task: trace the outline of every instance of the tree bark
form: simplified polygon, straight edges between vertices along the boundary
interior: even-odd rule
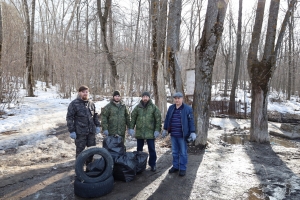
[[[34,96],[33,87],[34,83],[33,76],[33,51],[33,42],[34,30],[34,26],[35,6],[35,0],[32,0],[32,8],[31,23],[30,21],[29,10],[27,0],[24,0],[25,15],[26,21],[26,33],[27,37],[26,54],[26,59],[27,79],[27,94],[29,97],[33,97]]]
[[[102,44],[107,57],[107,59],[109,63],[111,71],[111,78],[110,82],[111,86],[114,90],[118,90],[119,88],[119,76],[117,73],[117,65],[114,59],[113,53],[109,50],[108,46],[107,37],[107,29],[108,13],[110,9],[112,1],[110,0],[106,0],[105,2],[104,13],[102,13],[102,11],[101,0],[97,0],[97,8],[99,20],[100,21],[102,40]]]
[[[195,88],[193,102],[194,113],[195,119],[195,123],[198,136],[196,140],[195,145],[202,147],[206,146],[209,121],[209,106],[211,99],[212,73],[216,55],[220,41],[223,31],[224,20],[228,3],[228,0],[210,0],[208,2],[206,16],[202,36],[195,50]]]
[[[181,18],[182,4],[182,0],[172,0],[169,4],[168,26],[167,33],[167,50],[166,54],[167,62],[167,68],[169,73],[171,73],[171,78],[172,86],[177,92],[181,92],[184,96],[184,100],[185,99],[183,82],[182,80],[181,73],[182,68],[180,65],[178,58],[176,54],[178,53],[179,49],[179,41]]]
[[[293,42],[292,45],[291,54],[293,59],[292,60],[292,84],[291,82],[292,86],[292,95],[295,95],[296,87],[295,80],[296,82],[296,66],[295,62],[296,58],[295,53],[295,42]],[[295,9],[294,7],[291,14],[290,27],[291,37],[292,39],[290,40],[294,41],[294,34],[295,36],[294,31],[295,24],[294,17],[295,19],[294,15],[294,11]]]
[[[2,75],[3,71],[2,66],[2,51],[3,37],[3,33],[2,18],[2,3],[0,3],[0,104],[2,101],[2,93],[3,89],[2,86],[3,88],[2,83],[3,79]]]
[[[130,86],[129,92],[130,96],[133,96],[134,88],[133,90],[134,81],[134,77],[135,71],[134,67],[135,63],[136,49],[138,37],[139,28],[140,16],[141,0],[139,0],[138,3],[138,13],[136,25],[136,28],[134,40],[133,53],[132,58],[131,69]]]
[[[89,8],[88,10],[89,6],[89,2],[90,1],[86,0],[86,36],[85,34],[86,38],[85,37],[86,41],[86,52],[89,53],[89,34],[88,36],[89,30],[89,22],[90,24],[89,19]]]
[[[166,31],[167,4],[167,1],[152,0],[151,3],[151,15],[152,37],[152,47],[151,52],[152,62],[152,79],[155,102],[164,117],[167,110],[167,103],[166,99],[167,99],[165,88],[164,75],[164,67],[163,63]]]
[[[236,53],[236,63],[232,85],[230,96],[229,109],[229,113],[233,114],[236,112],[235,109],[235,99],[236,91],[238,80],[239,73],[241,60],[241,46],[242,48],[241,42],[242,16],[242,8],[243,0],[239,0],[239,5],[238,24],[237,36]]]
[[[291,99],[292,85],[292,34],[293,30],[291,20],[291,15],[288,21],[289,28],[288,41],[288,77],[287,94],[287,100],[289,100]],[[292,13],[291,11],[290,16]]]
[[[232,49],[231,51],[232,45],[231,46],[232,36],[232,10],[230,10],[229,23],[229,41],[223,41],[221,44],[222,53],[225,60],[225,76],[224,93],[224,97],[226,97],[228,96],[227,92],[228,88],[229,76],[229,64],[230,64]],[[228,45],[225,44],[229,43],[228,44]]]
[[[257,5],[255,22],[252,34],[252,37],[249,49],[248,57],[247,61],[248,65],[248,70],[251,82],[252,91],[251,114],[250,140],[261,143],[269,142],[270,140],[268,129],[268,118],[267,113],[269,86],[270,80],[272,77],[276,67],[276,60],[277,54],[281,44],[283,37],[288,21],[288,14],[289,10],[293,7],[296,0],[292,0],[289,6],[288,11],[282,23],[281,30],[280,30],[276,45],[275,44],[277,23],[280,1],[276,0],[271,0],[270,9],[268,22],[265,42],[265,46],[263,54],[261,61],[259,61],[258,56],[258,49],[259,41],[261,34],[264,12],[265,4],[265,0],[260,0]]]
[[[49,89],[49,71],[48,56],[49,48],[48,50],[49,44],[46,38],[48,34],[46,34],[46,30],[49,30],[49,28],[47,28],[48,15],[48,10],[46,10],[45,17],[45,19],[42,14],[43,12],[42,7],[39,0],[40,14],[41,12],[40,17],[42,29],[42,36],[41,34],[43,45],[43,69],[42,67],[39,69],[43,70],[42,75],[43,73],[43,80],[45,81],[47,89],[48,87]]]

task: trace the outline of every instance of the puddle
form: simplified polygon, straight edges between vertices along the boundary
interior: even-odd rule
[[[229,144],[239,144],[243,145],[248,142],[249,142],[250,138],[250,135],[224,135],[220,137],[225,142]],[[279,138],[271,136],[270,140],[270,144],[273,145],[277,145],[282,146],[288,148],[297,148],[297,145],[294,143],[288,140],[281,138]]]
[[[247,200],[261,200],[280,199],[285,199],[289,197],[291,197],[291,193],[295,193],[298,191],[292,191],[292,187],[290,183],[275,183],[268,185],[264,185],[262,184],[257,187],[250,188],[247,193],[248,193],[248,195]]]
[[[247,200],[269,200],[269,199],[268,195],[264,194],[263,190],[263,186],[261,184],[259,187],[255,187],[248,190],[248,196]]]

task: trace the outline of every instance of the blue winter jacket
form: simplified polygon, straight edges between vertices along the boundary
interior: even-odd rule
[[[181,117],[183,137],[186,139],[190,136],[190,134],[194,132],[195,134],[195,128],[194,121],[193,112],[192,108],[188,105],[183,103],[183,108],[181,113]],[[174,104],[170,106],[167,112],[167,114],[164,123],[164,130],[166,130],[169,132],[171,129],[171,119],[176,106],[175,104]]]

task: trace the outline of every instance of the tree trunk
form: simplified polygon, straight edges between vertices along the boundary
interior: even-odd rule
[[[251,118],[250,137],[251,141],[259,142],[260,143],[269,142],[270,138],[268,132],[268,120],[267,111],[269,86],[270,80],[272,77],[276,67],[276,60],[277,54],[281,44],[283,37],[288,21],[288,14],[289,10],[293,7],[296,0],[292,0],[285,17],[282,23],[281,29],[278,37],[276,47],[275,44],[277,23],[280,1],[272,0],[270,5],[270,9],[268,22],[266,35],[265,46],[263,54],[261,61],[258,60],[258,52],[259,40],[261,33],[264,14],[265,0],[260,0],[257,5],[255,22],[252,34],[252,37],[249,49],[247,64],[248,62],[248,70],[251,81],[252,92],[251,113]]]
[[[164,117],[167,109],[166,95],[164,79],[164,68],[163,64],[164,52],[166,27],[167,5],[167,1],[153,0],[155,1],[151,1],[151,9],[152,43],[152,48],[151,52],[152,60],[152,75],[153,89],[155,98],[155,102]]]
[[[229,74],[229,66],[231,58],[231,52],[232,44],[231,46],[232,36],[232,30],[231,32],[232,26],[232,10],[230,10],[229,25],[229,41],[230,42],[226,41],[223,42],[228,43],[228,47],[226,44],[222,45],[222,48],[223,46],[227,47],[225,51],[224,48],[221,49],[223,49],[222,51],[223,56],[225,59],[225,77],[224,92],[224,96],[226,97],[228,96],[227,92],[228,88],[229,77],[228,72]]]
[[[136,48],[138,37],[139,26],[140,16],[141,0],[139,0],[138,3],[138,13],[136,25],[136,30],[134,40],[133,53],[132,57],[131,70],[130,85],[129,94],[131,96],[133,96],[134,88],[133,90],[134,80],[134,75],[135,69],[134,69],[136,52]]]
[[[86,32],[85,36],[86,42],[86,51],[88,55],[89,51],[89,37],[88,32],[89,34],[89,22],[90,24],[89,19],[89,8],[88,10],[89,6],[89,2],[90,1],[86,0]]]
[[[26,21],[26,33],[27,37],[26,54],[26,59],[27,79],[27,96],[32,97],[34,96],[33,87],[34,84],[32,83],[34,82],[33,77],[33,64],[32,60],[33,56],[33,44],[34,28],[34,24],[35,4],[35,0],[32,0],[32,9],[31,24],[30,21],[29,10],[27,0],[24,0],[25,15]]]
[[[179,49],[179,41],[181,18],[182,4],[182,0],[172,0],[169,4],[168,26],[167,33],[167,68],[169,73],[171,73],[171,77],[172,87],[177,91],[175,92],[180,92],[184,95],[184,99],[185,99],[183,82],[182,80],[181,73],[182,68],[180,65],[178,58],[176,54],[178,53]]]
[[[212,73],[215,59],[221,37],[222,36],[224,20],[228,3],[228,0],[210,0],[208,2],[206,16],[202,36],[195,50],[195,57],[196,61],[195,66],[195,88],[193,101],[193,105],[195,120],[196,128],[198,136],[196,140],[195,145],[202,147],[206,146],[209,121],[209,106],[211,99]]]
[[[48,55],[49,49],[46,49],[50,46],[49,45],[46,39],[46,30],[48,30],[46,24],[48,20],[48,11],[46,11],[45,16],[45,20],[42,14],[40,14],[40,17],[42,29],[42,35],[41,35],[43,43],[43,69],[42,67],[39,69],[43,70],[42,75],[43,73],[43,80],[45,81],[47,89],[48,87],[49,89],[49,72]],[[43,13],[41,4],[40,6],[39,4],[40,9],[40,13]],[[48,33],[47,35],[49,35]]]
[[[241,37],[242,19],[242,8],[243,0],[239,0],[239,5],[238,24],[237,36],[236,55],[236,64],[234,74],[234,79],[233,79],[231,91],[230,96],[229,108],[229,112],[230,114],[234,114],[236,112],[235,109],[235,99],[236,91],[238,80],[239,73],[241,60]]]
[[[194,12],[194,8],[195,0],[193,0],[191,7],[190,13],[191,13],[190,17],[189,32],[189,41],[188,54],[186,64],[187,69],[191,69],[192,68],[191,65],[192,61],[191,63],[192,53],[192,46],[194,38],[194,32],[196,31],[192,30],[193,28]],[[197,20],[196,18],[195,22]]]
[[[292,45],[292,51],[291,49],[292,53],[291,54],[293,59],[292,60],[292,95],[295,95],[296,87],[295,81],[296,79],[296,66],[295,61],[296,57],[295,50],[295,42],[293,42]],[[290,40],[294,41],[294,29],[295,25],[294,18],[294,9],[295,11],[294,7],[291,14],[290,28],[291,36],[292,39]]]
[[[0,3],[0,103],[1,103],[3,99],[2,98],[2,93],[3,89],[2,86],[3,88],[2,83],[3,79],[2,74],[3,73],[2,64],[1,65],[2,61],[2,49],[3,37],[3,33],[2,18],[2,3]]]
[[[287,94],[287,100],[289,100],[291,99],[292,85],[292,32],[293,30],[291,22],[291,16],[288,21],[289,27],[288,44],[288,77]]]
[[[106,0],[105,3],[104,12],[102,15],[102,11],[101,0],[97,0],[97,8],[99,20],[100,21],[102,40],[102,44],[107,57],[107,59],[109,63],[111,71],[111,78],[110,82],[111,86],[114,90],[118,90],[119,88],[119,76],[117,73],[117,66],[113,56],[113,53],[109,50],[107,40],[107,27],[108,13],[110,9],[112,0]]]

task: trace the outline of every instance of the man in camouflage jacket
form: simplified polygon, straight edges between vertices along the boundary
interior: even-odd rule
[[[100,133],[100,123],[97,116],[95,105],[92,101],[88,99],[89,92],[89,88],[86,86],[81,86],[78,91],[78,97],[69,104],[66,118],[67,122],[68,129],[70,133],[70,137],[75,140],[76,150],[76,157],[87,147],[94,146],[96,145],[95,134]],[[87,164],[92,161],[92,157],[86,161],[86,165]]]
[[[137,140],[137,151],[143,151],[144,141],[145,139],[147,142],[149,154],[149,159],[148,163],[151,167],[151,171],[156,171],[156,160],[157,158],[155,148],[155,139],[159,136],[161,129],[161,113],[157,106],[152,103],[149,92],[144,92],[142,95],[142,99],[140,103],[135,107],[131,114],[131,120],[129,132],[131,135],[135,135],[133,130],[136,126],[136,132],[135,137]]]
[[[128,110],[128,109],[125,104],[121,101],[121,97],[119,91],[115,91],[113,94],[113,99],[102,109],[101,114],[101,122],[102,126],[103,134],[108,135],[113,135],[117,134],[123,138],[123,142],[125,142],[125,138],[126,126],[129,127],[130,120],[130,116]]]

